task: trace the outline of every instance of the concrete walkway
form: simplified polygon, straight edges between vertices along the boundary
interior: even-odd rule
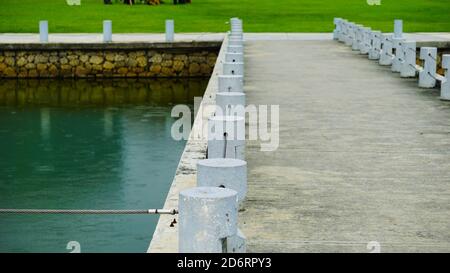
[[[301,41],[308,40],[328,40],[332,39],[332,33],[245,33],[244,36],[246,41],[273,40],[297,40]],[[96,33],[76,33],[60,34],[57,33],[49,35],[49,43],[102,43],[103,39],[102,34]],[[405,38],[417,40],[418,44],[442,47],[450,47],[450,33],[414,33],[410,34],[405,34]],[[113,42],[121,43],[156,42],[165,42],[165,34],[161,33],[128,33],[124,34],[113,34]],[[39,43],[39,34],[33,33],[0,33],[0,44],[12,44]],[[224,33],[180,33],[175,35],[175,42],[215,41],[222,41],[224,37]]]
[[[374,240],[380,243],[382,252],[423,252],[450,251],[450,102],[439,101],[437,89],[432,90],[418,89],[416,79],[402,79],[387,67],[382,67],[353,51],[348,47],[333,41],[248,41],[246,45],[246,91],[248,104],[280,104],[280,148],[274,152],[260,152],[258,142],[247,142],[247,158],[249,169],[249,186],[246,210],[240,213],[240,227],[248,239],[248,252],[368,252],[367,243]]]

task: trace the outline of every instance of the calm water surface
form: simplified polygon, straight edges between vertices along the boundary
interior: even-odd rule
[[[193,105],[193,96],[201,96],[206,86],[207,80],[172,80],[170,81],[143,80],[63,81],[48,80],[42,81],[0,81],[0,208],[111,209],[132,209],[159,208],[163,205],[185,143],[172,140],[170,136],[171,125],[176,120],[169,115],[173,104],[183,103]],[[72,215],[0,215],[0,252],[70,252],[66,248],[68,241],[80,242],[82,252],[145,252],[159,217],[148,215]]]

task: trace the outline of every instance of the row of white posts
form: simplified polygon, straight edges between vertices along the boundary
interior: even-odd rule
[[[43,20],[39,22],[39,38],[41,43],[48,43],[49,41],[49,34],[48,21],[44,20]],[[108,43],[112,42],[112,21],[110,20],[104,20],[103,23],[103,41],[104,43]],[[174,42],[174,20],[166,20],[165,23],[165,34],[166,42]]]
[[[391,65],[392,72],[399,72],[401,77],[416,77],[418,72],[419,78],[419,87],[426,88],[433,88],[439,80],[441,84],[441,91],[440,98],[443,100],[450,100],[450,55],[446,54],[442,55],[442,68],[446,71],[444,76],[437,73],[437,48],[433,47],[420,47],[420,59],[424,61],[423,67],[416,65],[416,41],[406,40],[403,35],[403,24],[402,20],[394,20],[394,34],[388,34],[373,30],[369,27],[353,23],[341,18],[334,18],[335,28],[333,34],[334,39],[344,43],[363,54],[368,54],[368,58],[372,60],[378,60],[379,64],[388,66]]]
[[[226,49],[223,64],[223,74],[218,76],[218,91],[216,95],[216,110],[214,115],[208,119],[208,142],[207,159],[201,160],[197,163],[197,187],[182,191],[179,195],[179,252],[184,253],[188,252],[241,253],[246,251],[246,239],[238,227],[238,210],[242,205],[247,193],[247,164],[245,160],[245,96],[243,88],[244,62],[244,50],[242,20],[232,17],[230,31],[224,45]]]

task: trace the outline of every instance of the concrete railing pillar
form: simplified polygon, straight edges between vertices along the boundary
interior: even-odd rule
[[[342,18],[334,18],[333,22],[335,27],[333,31],[333,38],[334,40],[338,40],[341,32],[341,22]]]
[[[371,46],[371,28],[367,27],[364,27],[362,30],[362,39],[360,51],[361,54],[368,54],[370,50]]]
[[[224,62],[223,65],[223,74],[226,75],[244,75],[244,63],[240,62]]]
[[[356,51],[359,50],[360,50],[360,28],[363,26],[358,24],[354,26],[353,33],[352,50]]]
[[[227,116],[236,116],[245,118],[245,114],[246,96],[243,92],[221,92],[216,94],[216,104],[221,114]]]
[[[436,80],[435,78],[437,66],[436,58],[437,60],[437,48],[433,47],[421,47],[420,50],[420,59],[424,61],[424,65],[423,69],[419,73],[419,87],[426,88],[433,88],[436,84]]]
[[[448,54],[444,54],[442,57],[442,67],[445,71],[445,77],[444,81],[441,82],[441,92],[440,96],[441,100],[450,100],[450,55]]]
[[[103,42],[107,43],[112,42],[112,21],[110,20],[104,20],[103,23]]]
[[[238,62],[243,63],[244,61],[244,55],[241,53],[232,53],[228,52],[226,53],[225,54],[225,62],[230,62],[234,63],[235,62],[240,63]]]
[[[244,92],[243,87],[243,76],[241,75],[219,75],[218,78],[218,92]]]
[[[398,20],[394,20],[394,37],[397,38],[402,38],[403,36],[403,22],[404,21],[396,19]]]
[[[353,22],[349,22],[347,25],[346,37],[345,41],[345,45],[350,46],[351,46],[353,42],[354,30],[354,24]]]
[[[245,120],[243,117],[231,116],[214,116],[209,118],[208,123],[208,158],[232,158],[245,160]]]
[[[48,43],[48,21],[44,20],[39,22],[39,33],[40,43]]]
[[[383,36],[382,34],[382,44],[379,62],[380,65],[390,65],[392,64],[393,54],[393,43],[392,38],[393,36],[388,34],[384,34]]]
[[[182,191],[179,195],[179,253],[225,253],[229,252],[231,246],[228,244],[233,243],[234,236],[238,235],[237,223],[238,215],[238,195],[236,191],[228,188],[210,187],[197,187]]]
[[[228,45],[227,48],[227,52],[232,53],[239,53],[243,54],[244,53],[243,46],[235,45]]]
[[[242,205],[247,193],[247,163],[243,160],[227,158],[217,158],[213,159],[207,159],[198,161],[197,166],[197,186],[202,187],[219,187],[231,189],[236,191],[238,195],[238,203]]]
[[[369,49],[369,54],[368,58],[372,60],[377,60],[380,58],[381,44],[381,37],[382,33],[379,31],[372,31],[371,40],[372,45],[370,51]]]
[[[394,55],[392,62],[391,70],[394,72],[400,72],[401,70],[402,63],[404,59],[403,44],[406,41],[402,38],[399,38],[393,37],[393,49],[395,50]]]
[[[401,77],[415,77],[416,75],[416,42],[414,41],[406,41],[402,43],[403,59],[401,66],[400,73]]]
[[[174,42],[174,20],[166,20],[165,23],[165,32],[166,42]]]

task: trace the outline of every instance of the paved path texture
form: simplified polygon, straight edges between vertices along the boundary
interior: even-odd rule
[[[261,152],[257,141],[247,141],[248,180],[249,186],[246,210],[240,213],[240,227],[248,239],[248,252],[369,252],[367,246],[370,241],[378,241],[382,252],[397,252],[450,251],[450,103],[439,100],[439,89],[419,89],[416,79],[402,79],[388,67],[383,67],[335,41],[247,41],[245,52],[245,86],[248,104],[280,105],[280,146],[275,152]]]

